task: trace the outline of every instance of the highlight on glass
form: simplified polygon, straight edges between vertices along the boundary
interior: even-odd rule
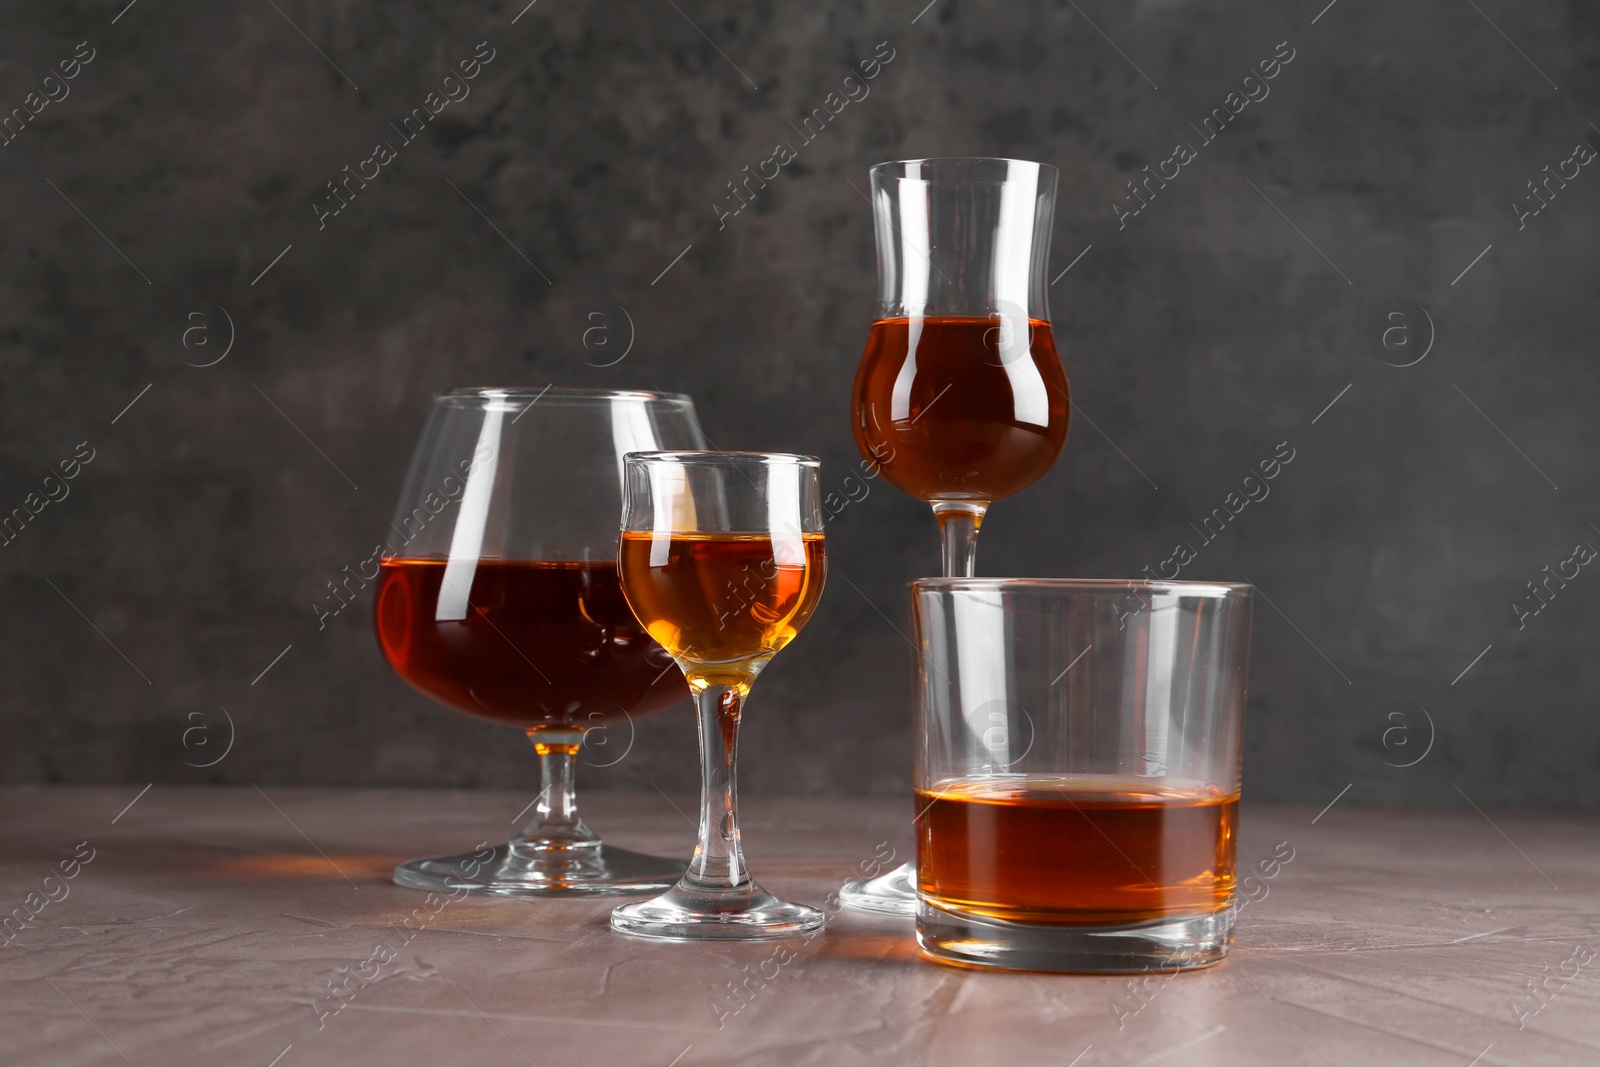
[[[919,654],[916,734],[917,942],[924,957],[962,967],[1113,973],[1187,969],[1215,963],[1228,953],[1233,933],[1241,743],[1252,591],[1247,585],[1187,582],[956,578],[913,581],[914,637]]]
[[[1047,473],[1064,445],[1070,416],[1069,388],[1050,322],[1047,274],[1058,171],[1047,164],[1003,158],[947,158],[887,162],[871,167],[871,197],[876,237],[878,286],[876,316],[853,384],[852,425],[859,450],[897,488],[929,504],[939,527],[945,576],[974,576],[978,532],[991,504],[1021,491]],[[916,906],[912,868],[905,864],[887,875],[842,886],[841,900],[855,909],[910,916]]]
[[[587,739],[586,763],[604,767],[625,757],[637,718],[665,710],[685,697],[668,657],[634,618],[622,595],[616,562],[624,453],[645,448],[700,447],[705,443],[689,397],[655,392],[551,388],[465,388],[435,396],[387,535],[375,602],[376,636],[389,665],[411,686],[459,712],[526,732],[540,761],[542,780],[529,823],[511,841],[474,853],[411,860],[396,867],[394,882],[412,888],[518,896],[652,892],[673,884],[682,863],[606,846],[578,817],[573,778]]]
[[[824,916],[817,909],[781,900],[761,888],[749,874],[741,847],[736,794],[736,736],[752,684],[770,660],[794,639],[814,611],[823,589],[826,566],[816,458],[784,454],[657,451],[626,456],[619,566],[623,594],[640,624],[676,661],[696,702],[702,769],[699,838],[694,855],[678,883],[660,897],[615,908],[612,929],[635,936],[674,940],[753,940],[801,934],[822,927]]]

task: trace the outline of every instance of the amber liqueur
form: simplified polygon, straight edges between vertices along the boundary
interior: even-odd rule
[[[415,559],[393,558],[381,562],[374,619],[381,647],[392,668],[413,687],[459,710],[508,725],[589,727],[658,711],[687,696],[681,674],[633,616],[622,594],[615,562],[482,560],[458,572],[440,558]],[[442,591],[446,596],[448,619],[438,619]]]
[[[946,499],[999,500],[1025,488],[1047,472],[1065,442],[1070,412],[1068,385],[1049,322],[984,316],[931,316],[881,319],[873,324],[854,384],[852,407],[854,436],[862,454],[880,457],[884,475],[901,490],[922,500]]]
[[[775,654],[794,638],[816,607],[824,585],[826,565],[824,541],[821,533],[783,534],[701,532],[660,534],[647,531],[627,531],[622,534],[619,562],[628,601],[652,637],[676,657],[702,664],[733,664]]]
[[[917,874],[920,891],[946,907],[991,918],[1039,924],[1080,925],[1124,925],[1213,912],[1228,906],[1233,896],[1238,794],[1122,777],[1007,777],[957,782],[941,789],[917,791]]]

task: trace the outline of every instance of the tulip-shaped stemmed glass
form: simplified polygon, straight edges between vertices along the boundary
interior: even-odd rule
[[[816,458],[783,454],[699,452],[646,452],[627,456],[619,568],[623,592],[638,621],[676,660],[696,701],[702,766],[699,842],[686,872],[674,887],[656,899],[620,906],[612,912],[611,927],[630,935],[669,940],[755,940],[806,933],[824,924],[820,910],[780,900],[761,888],[746,870],[738,826],[735,775],[736,732],[753,682],[768,662],[794,638],[815,609],[824,585],[825,559]]]
[[[858,448],[899,489],[930,504],[941,533],[944,577],[973,577],[978,530],[991,503],[1014,494],[1041,478],[1057,458],[1067,434],[1070,406],[1067,380],[1054,342],[1047,302],[1047,273],[1057,177],[1055,168],[1035,162],[994,158],[948,158],[881,163],[870,170],[878,268],[877,312],[854,382],[851,419]],[[874,879],[846,884],[840,898],[851,908],[911,916],[915,910],[914,872],[910,864]]]
[[[631,743],[633,721],[683,699],[672,661],[635,620],[621,593],[616,563],[624,454],[640,449],[704,445],[690,398],[653,392],[546,388],[467,388],[435,395],[384,547],[375,608],[376,635],[391,667],[417,690],[462,712],[527,732],[541,763],[543,781],[531,822],[509,842],[477,853],[412,860],[395,868],[394,881],[406,887],[512,896],[651,892],[671,886],[682,864],[606,846],[578,817],[573,772],[586,735],[597,766],[616,762]]]

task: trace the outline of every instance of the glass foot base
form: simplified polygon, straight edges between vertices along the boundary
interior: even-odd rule
[[[872,879],[850,882],[841,887],[839,895],[843,905],[855,910],[912,918],[916,913],[917,903],[914,864],[906,863],[890,872]]]
[[[783,901],[752,884],[741,890],[729,892],[698,888],[680,883],[667,892],[651,900],[620,906],[612,911],[611,929],[634,937],[676,941],[722,940],[765,940],[805,934],[822,928],[825,918],[822,911],[803,905]]]
[[[456,894],[462,893],[506,897],[538,897],[572,895],[640,894],[659,891],[673,885],[685,870],[683,863],[597,843],[591,846],[557,849],[505,844],[471,853],[411,860],[394,868],[394,884],[409,888]]]
[[[917,907],[917,941],[922,957],[938,962],[968,968],[1085,973],[1170,973],[1213,965],[1224,958],[1231,947],[1234,913],[1232,908],[1200,916],[1113,927],[1049,926],[992,919],[958,912],[922,900]]]

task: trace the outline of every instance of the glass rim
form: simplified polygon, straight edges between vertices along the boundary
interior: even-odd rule
[[[925,577],[911,580],[910,585],[914,591],[945,592],[981,592],[1014,591],[1106,593],[1115,591],[1150,590],[1188,596],[1217,598],[1253,594],[1255,586],[1246,582],[1213,582],[1157,579]]]
[[[462,386],[437,390],[430,400],[436,404],[462,404],[476,402],[549,399],[571,402],[629,399],[664,402],[680,405],[692,404],[692,398],[688,394],[653,390],[575,387],[548,385],[544,387],[530,386]]]
[[[724,465],[739,461],[762,461],[767,463],[816,468],[820,467],[820,458],[810,455],[776,452],[696,450],[641,450],[624,453],[624,463],[644,464],[653,462],[711,466]]]
[[[869,169],[870,176],[888,168],[948,164],[1025,164],[1037,167],[1040,171],[1059,175],[1059,169],[1050,163],[1013,157],[972,156],[968,157],[930,157],[885,161],[872,165]],[[929,179],[909,177],[903,174],[884,174],[897,180],[924,181]],[[973,183],[998,183],[1006,179],[971,179]]]

